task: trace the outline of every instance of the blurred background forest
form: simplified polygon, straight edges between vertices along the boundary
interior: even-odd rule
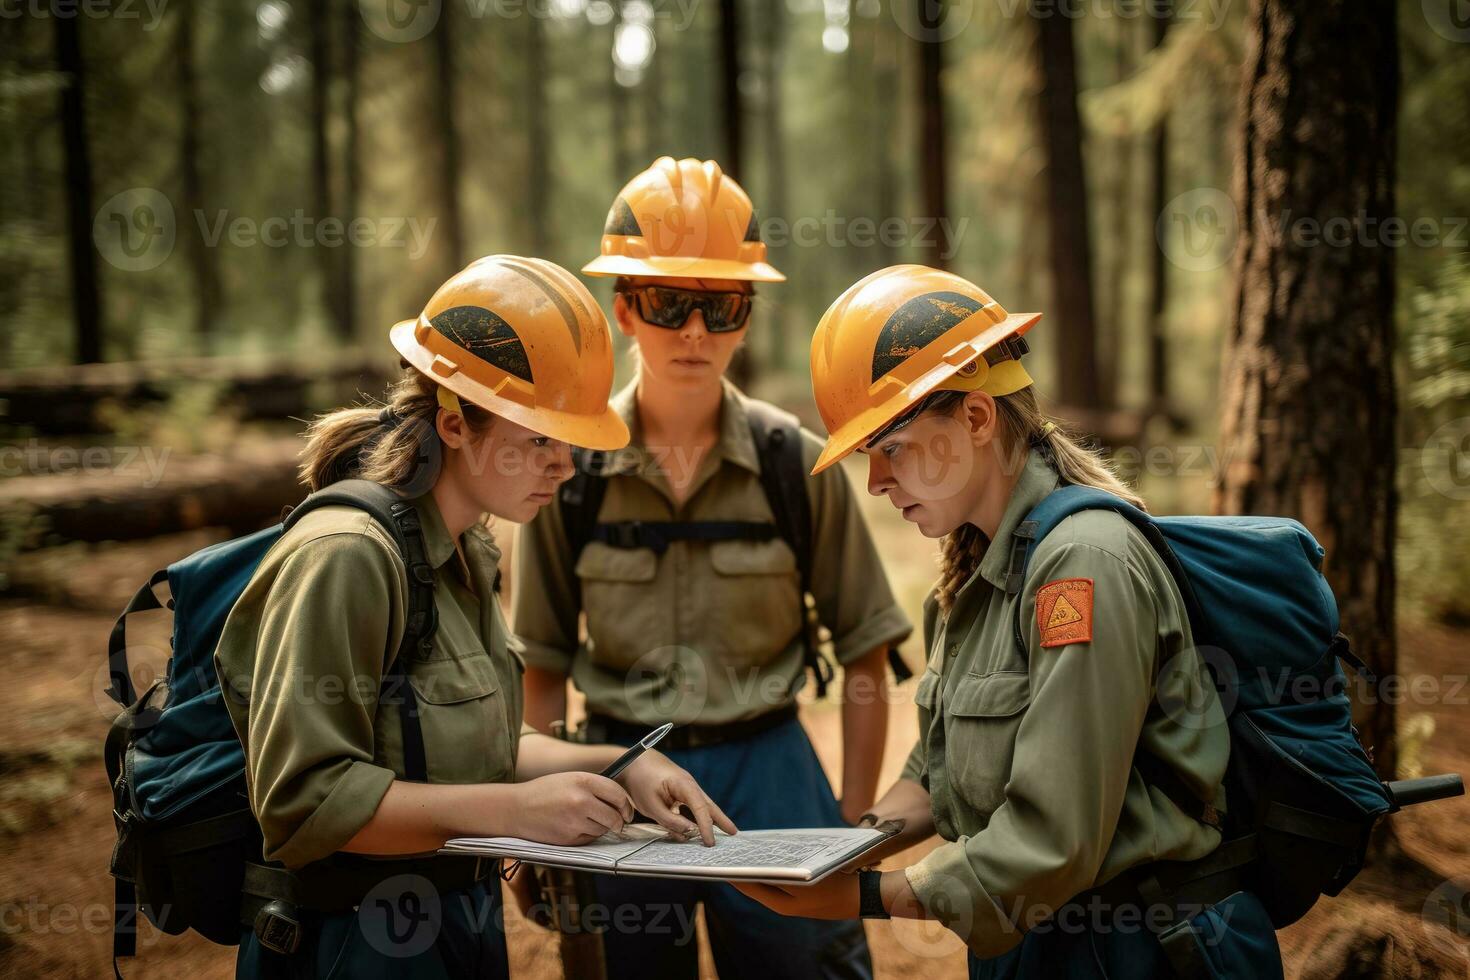
[[[1333,582],[1376,667],[1462,677],[1470,607],[1470,17],[1465,0],[377,0],[0,0],[0,610],[22,680],[0,695],[9,731],[0,765],[0,837],[45,831],[72,865],[36,854],[3,878],[1,901],[34,907],[41,881],[61,882],[76,904],[102,893],[104,855],[67,818],[106,836],[106,805],[92,768],[103,705],[90,695],[109,619],[152,569],[208,541],[258,526],[301,494],[292,470],[301,418],[380,391],[396,365],[385,334],[471,258],[498,251],[543,256],[575,270],[596,254],[604,215],[619,187],[661,154],[716,159],[754,198],[771,261],[790,281],[762,289],[738,377],[754,393],[797,409],[813,424],[806,352],[825,306],[856,278],[897,261],[942,265],[979,283],[1011,310],[1046,310],[1030,362],[1051,410],[1101,439],[1160,512],[1292,512],[1373,579],[1339,564]],[[1470,755],[1464,700],[1445,699],[1375,719],[1382,768],[1408,775],[1459,767]],[[935,568],[886,508],[869,515],[904,601],[916,611]],[[1447,823],[1448,803],[1413,824],[1418,850],[1447,856],[1397,908],[1417,910],[1431,884],[1470,871],[1470,853]],[[1287,44],[1297,18],[1313,27],[1319,67],[1340,57],[1353,84],[1314,109],[1309,59]],[[1271,173],[1291,139],[1320,195],[1294,198]],[[1239,456],[1253,440],[1307,460],[1309,474]],[[1464,956],[1470,911],[1463,905],[1449,952]],[[95,974],[55,949],[53,975]],[[0,951],[42,948],[5,925]],[[1301,360],[1268,339],[1285,322]],[[100,935],[79,953],[100,970]],[[587,282],[606,301],[609,280]]]

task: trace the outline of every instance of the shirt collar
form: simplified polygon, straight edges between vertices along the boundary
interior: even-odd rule
[[[431,493],[425,493],[411,502],[418,513],[424,536],[427,560],[432,567],[439,568],[456,552],[455,542],[449,535],[441,513]]]
[[[722,379],[722,391],[719,442],[715,448],[721,457],[758,475],[760,471],[759,457],[750,428],[744,395],[727,379]],[[608,452],[604,474],[611,475],[645,472],[644,468],[650,461],[650,455],[644,441],[638,416],[636,396],[637,382],[636,378],[609,399],[609,405],[628,427],[631,439],[627,447]]]
[[[1028,450],[1027,459],[997,529],[995,537],[988,545],[978,568],[978,574],[997,589],[1005,590],[1009,572],[1013,532],[1030,511],[1059,486],[1060,479],[1056,471],[1035,448]]]

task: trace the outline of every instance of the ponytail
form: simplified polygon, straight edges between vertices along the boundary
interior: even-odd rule
[[[363,407],[341,409],[319,416],[309,424],[298,470],[299,478],[313,492],[342,479],[361,478],[399,489],[428,489],[437,475],[442,449],[437,432],[438,385],[412,367],[405,367],[403,376],[389,388],[387,403],[383,408]],[[464,417],[471,430],[478,433],[487,429],[494,416],[479,407],[461,400]]]
[[[1143,500],[1118,477],[1100,451],[1083,445],[1077,436],[1056,423],[1046,420],[1037,403],[1034,387],[1029,386],[1013,393],[995,398],[999,414],[1001,448],[1004,455],[1022,465],[1029,448],[1037,448],[1056,470],[1064,483],[1091,487],[1107,491],[1142,509],[1147,509]],[[940,576],[936,586],[936,599],[942,612],[947,615],[952,607],[955,595],[972,576],[983,558],[988,544],[986,535],[968,521],[942,540],[940,562]],[[926,411],[939,412],[951,410],[965,397],[966,392],[945,392],[936,395]]]

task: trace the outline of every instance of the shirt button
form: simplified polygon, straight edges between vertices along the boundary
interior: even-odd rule
[[[957,655],[958,649],[958,644],[952,642],[948,647],[947,652],[948,656],[953,657]]]

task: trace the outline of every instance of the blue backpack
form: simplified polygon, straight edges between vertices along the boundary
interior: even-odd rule
[[[405,632],[381,683],[380,703],[397,704],[403,727],[407,778],[425,782],[426,764],[414,692],[398,665],[409,650],[431,645],[436,623],[431,570],[416,509],[390,489],[364,480],[343,480],[310,495],[275,526],[203,549],[155,573],[133,598],[114,624],[109,644],[110,696],[124,707],[108,733],[103,757],[113,794],[117,840],[109,868],[115,879],[114,957],[134,955],[138,909],[163,932],[175,935],[191,928],[217,944],[238,945],[241,926],[241,889],[246,861],[261,861],[261,837],[247,797],[244,754],[226,707],[213,659],[227,616],[268,551],[301,517],[323,506],[346,505],[366,511],[392,536],[409,572],[410,592]],[[172,652],[165,675],[137,698],[128,668],[125,622],[130,613],[166,607],[173,611]],[[166,580],[171,598],[162,604],[154,590]]]
[[[1191,885],[1213,878],[1245,886],[1262,900],[1277,929],[1298,920],[1322,894],[1337,895],[1360,870],[1375,821],[1405,805],[1464,793],[1458,774],[1387,783],[1378,778],[1352,724],[1341,661],[1353,666],[1371,685],[1377,682],[1340,633],[1337,604],[1321,569],[1325,551],[1301,523],[1282,517],[1153,517],[1116,496],[1091,487],[1062,486],[1037,505],[1014,531],[1008,591],[1019,592],[1033,547],[1066,518],[1083,510],[1112,510],[1127,519],[1144,535],[1170,572],[1184,599],[1195,643],[1208,666],[1228,717],[1231,751],[1225,782],[1228,814],[1216,813],[1210,801],[1198,800],[1170,768],[1143,752],[1135,760],[1141,774],[1187,813],[1222,830],[1223,843],[1213,856],[1156,872],[1145,891],[1160,897],[1191,892]],[[1023,652],[1026,648],[1019,613],[1015,634]]]

